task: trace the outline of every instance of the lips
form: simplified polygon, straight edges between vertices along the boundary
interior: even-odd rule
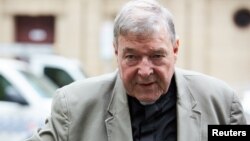
[[[154,84],[154,82],[149,82],[151,83],[139,83],[139,85],[144,86],[150,86]]]
[[[147,87],[151,86],[157,83],[157,79],[155,77],[151,76],[150,77],[144,78],[140,78],[140,77],[136,79],[135,80],[135,84],[140,86]]]

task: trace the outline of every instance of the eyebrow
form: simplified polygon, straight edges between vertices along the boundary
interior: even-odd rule
[[[126,52],[124,53],[129,52],[136,52],[135,49],[129,47],[125,47],[124,49],[123,47],[123,52]]]
[[[164,48],[160,48],[158,49],[153,49],[153,52],[157,54],[162,54],[167,53],[166,50],[162,49]]]
[[[162,48],[158,48],[156,49],[151,49],[151,53],[158,54],[167,54],[167,51]],[[129,47],[125,47],[123,50],[123,53],[135,53],[138,52],[134,49]]]

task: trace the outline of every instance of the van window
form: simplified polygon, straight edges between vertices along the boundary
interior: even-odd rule
[[[22,97],[19,91],[7,80],[1,75],[0,76],[0,101],[16,102],[23,105],[27,105],[28,104],[26,100]]]
[[[52,83],[48,83],[51,81],[46,81],[45,78],[39,78],[32,74],[25,71],[20,71],[23,75],[24,77],[27,81],[34,89],[39,95],[45,98],[51,98],[53,94],[56,89],[56,86]],[[52,84],[54,85],[51,85]]]
[[[57,68],[49,67],[45,67],[44,72],[44,74],[48,77],[59,87],[61,87],[70,83],[74,81],[72,77],[66,72],[63,70]]]

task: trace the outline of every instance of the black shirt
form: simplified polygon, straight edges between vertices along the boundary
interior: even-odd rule
[[[176,108],[176,86],[175,81],[173,76],[168,92],[167,93],[167,94],[162,95],[154,104],[148,105],[142,105],[138,100],[133,97],[129,96],[128,97],[132,127],[133,141],[177,141],[177,137]]]

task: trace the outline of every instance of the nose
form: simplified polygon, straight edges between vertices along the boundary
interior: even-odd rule
[[[143,58],[140,63],[138,69],[138,74],[142,77],[147,77],[151,75],[152,73],[153,75],[153,71],[152,64],[148,58]]]

